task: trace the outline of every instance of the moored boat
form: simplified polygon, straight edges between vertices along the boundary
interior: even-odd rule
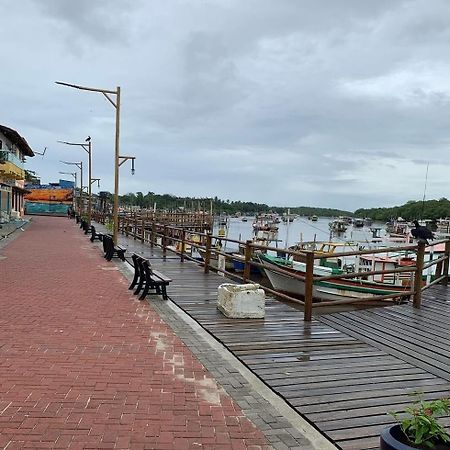
[[[397,294],[398,297],[402,297],[404,293],[410,289],[410,287],[388,283],[373,282],[359,279],[337,278],[332,278],[324,281],[313,280],[313,298],[317,301],[325,301],[343,299],[365,299],[370,297]],[[306,264],[302,262],[292,261],[263,254],[259,254],[258,258],[263,267],[266,274],[275,290],[279,291],[288,295],[296,297],[303,297],[305,293],[305,281],[289,275],[293,274],[302,276],[306,276]],[[323,266],[315,265],[313,269],[313,278],[327,276],[338,275],[344,273],[342,270]],[[282,269],[285,273],[278,272],[277,269]]]
[[[332,232],[337,233],[344,233],[347,229],[347,223],[342,218],[338,218],[329,223],[329,227]]]

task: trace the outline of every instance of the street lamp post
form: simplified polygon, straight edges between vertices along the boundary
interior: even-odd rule
[[[77,172],[59,172],[60,174],[71,175],[74,177],[74,193],[76,192],[77,182]]]
[[[108,101],[112,104],[116,111],[115,143],[115,154],[114,165],[115,171],[114,194],[113,217],[113,240],[114,244],[117,244],[118,228],[118,203],[119,181],[119,173],[120,157],[119,153],[120,141],[120,107],[121,89],[119,85],[115,90],[93,88],[62,82],[56,82],[56,84],[70,87],[81,90],[96,92],[102,93]],[[116,96],[115,101],[109,96],[114,95]]]
[[[80,170],[80,193],[79,210],[79,214],[82,215],[83,203],[83,163],[82,161],[78,162],[74,162],[60,161],[61,162],[68,165],[73,165],[77,166]]]
[[[89,180],[88,185],[88,225],[90,226],[91,222],[92,210],[91,185],[92,185],[92,151],[91,138],[92,137],[88,136],[84,143],[76,143],[64,141],[57,141],[57,142],[68,145],[75,146],[79,146],[83,148],[88,154],[88,176]],[[83,190],[83,184],[82,187]]]

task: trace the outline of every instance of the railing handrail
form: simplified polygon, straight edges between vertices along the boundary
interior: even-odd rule
[[[164,254],[168,250],[181,256],[181,259],[194,259],[186,253],[186,244],[193,248],[202,249],[205,253],[205,260],[202,264],[206,273],[210,270],[212,256],[222,257],[226,260],[238,261],[244,264],[244,271],[242,276],[214,266],[214,270],[245,282],[250,281],[250,268],[253,266],[267,269],[265,265],[251,259],[255,250],[279,252],[298,258],[306,264],[304,273],[300,274],[275,266],[269,270],[305,282],[305,295],[303,301],[270,288],[262,287],[267,291],[283,299],[293,301],[305,306],[305,320],[311,320],[313,307],[363,302],[378,301],[413,295],[415,307],[420,307],[422,291],[440,282],[446,285],[448,281],[450,246],[450,239],[437,240],[427,245],[423,242],[393,247],[371,248],[342,252],[321,253],[316,250],[302,249],[286,249],[258,244],[250,240],[242,241],[212,234],[209,230],[198,231],[199,222],[194,222],[172,225],[161,219],[171,214],[157,215],[153,213],[145,215],[133,213],[120,216],[120,229],[128,235],[147,243],[163,247]],[[316,304],[312,300],[314,283],[335,279],[372,277],[371,281],[382,284],[374,276],[394,275],[386,278],[395,280],[397,274],[410,273],[414,275],[414,283],[408,291],[409,285],[387,283],[386,287],[395,285],[403,289],[384,295],[376,295],[369,297],[322,301]],[[399,252],[414,253],[416,257],[414,265],[378,270],[364,270],[355,272],[317,276],[313,274],[314,260],[321,259],[369,255],[384,253],[394,263],[393,253],[400,257]],[[238,250],[233,255],[213,246],[217,241],[237,243],[243,254]],[[435,275],[431,281],[424,271],[436,265]],[[445,242],[444,256],[441,252],[433,251],[432,247]],[[438,256],[425,263],[424,258],[426,248],[430,248],[429,257]],[[168,246],[174,242],[183,244],[177,250]],[[190,239],[189,234],[199,236],[199,242]],[[424,275],[429,284],[423,285]],[[384,262],[379,259],[375,262]]]

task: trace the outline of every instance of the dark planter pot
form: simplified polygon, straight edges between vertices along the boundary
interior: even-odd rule
[[[399,425],[394,425],[383,430],[380,437],[380,450],[416,450],[420,449],[437,450],[450,450],[450,445],[444,443],[440,444],[439,443],[432,448],[420,447],[414,447],[406,443],[406,438]]]

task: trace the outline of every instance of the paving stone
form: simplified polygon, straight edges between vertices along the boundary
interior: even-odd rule
[[[73,221],[66,218],[34,217],[31,226],[1,249],[0,265],[2,295],[0,299],[0,392],[1,418],[8,422],[7,448],[69,448],[78,449],[147,448],[174,448],[174,442],[183,449],[182,439],[202,444],[207,448],[231,448],[237,438],[244,448],[271,448],[263,433],[255,427],[211,373],[163,320],[153,307],[144,302],[139,302],[127,288],[129,283],[113,263],[104,259],[96,244],[92,244]],[[167,314],[173,327],[180,327],[186,340],[195,344],[195,348],[207,349],[203,341],[192,336],[192,330],[173,315]],[[235,424],[226,423],[231,416],[237,419]]]
[[[287,439],[295,439],[295,448],[301,448],[306,450],[314,448],[301,432],[297,430],[282,416],[276,413],[272,405],[250,386],[248,382],[240,373],[238,369],[229,363],[199,335],[193,332],[192,327],[180,319],[175,311],[168,306],[167,302],[156,300],[152,296],[151,305],[165,322],[169,324],[177,335],[185,337],[184,341],[199,359],[211,372],[224,390],[239,404],[246,416],[263,431],[269,442],[278,442],[283,445],[280,438],[280,433]],[[125,275],[130,278],[130,272],[126,271]],[[161,251],[155,249],[155,253]]]

